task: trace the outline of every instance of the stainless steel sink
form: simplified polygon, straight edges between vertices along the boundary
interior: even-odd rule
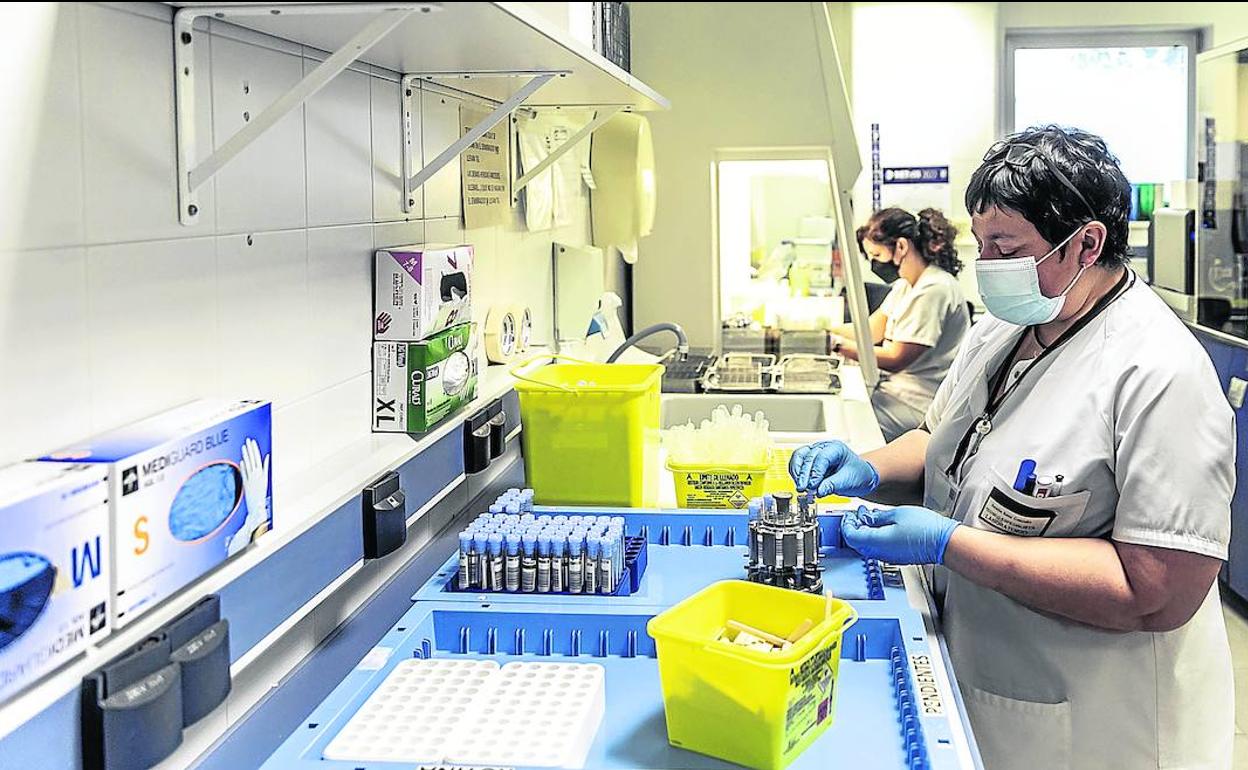
[[[663,394],[661,401],[661,424],[666,428],[692,421],[696,425],[705,419],[709,419],[714,409],[721,404],[730,409],[738,404],[748,413],[763,412],[773,433],[824,433],[839,428],[832,422],[840,422],[829,417],[831,398],[813,395],[768,395],[718,393],[714,394]]]

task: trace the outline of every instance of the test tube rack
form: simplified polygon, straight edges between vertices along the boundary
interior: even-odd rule
[[[817,519],[817,509],[813,496],[808,494],[798,495],[796,507],[791,493],[777,493],[749,502],[749,559],[746,569],[746,577],[748,581],[794,590],[816,593],[823,593],[822,575],[819,564],[821,545],[821,534]]]
[[[349,761],[540,767],[581,767],[603,719],[606,705],[604,668],[598,664],[514,662],[501,666],[496,661],[410,658],[396,665],[322,752],[326,759]]]

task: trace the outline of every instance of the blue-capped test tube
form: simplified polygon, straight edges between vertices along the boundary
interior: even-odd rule
[[[472,549],[469,562],[470,583],[473,588],[485,588],[488,581],[485,572],[487,556],[488,533],[477,532],[473,534]]]
[[[521,534],[515,531],[507,533],[506,540],[505,578],[504,587],[507,592],[517,592],[520,588],[521,557],[522,543]]]
[[[618,583],[624,570],[624,530],[613,526],[608,533],[608,538],[612,545],[612,563],[614,580]]]
[[[503,539],[502,535],[496,533],[489,535],[487,546],[489,557],[489,566],[490,580],[489,591],[502,591],[504,562],[503,551]]]
[[[566,564],[567,542],[565,533],[558,531],[551,534],[551,571],[550,575],[551,587],[551,593],[563,593],[566,589]]]
[[[551,536],[547,533],[539,533],[537,541],[537,559],[536,592],[541,593],[548,593],[551,589]]]
[[[568,545],[567,556],[567,592],[574,594],[580,594],[583,590],[583,581],[584,571],[583,555],[584,545],[583,536],[578,536],[574,533],[568,536],[567,545]]]
[[[460,590],[466,590],[470,588],[471,584],[470,580],[471,576],[470,571],[469,564],[472,552],[472,547],[473,533],[467,531],[459,533],[459,570],[457,583]]]
[[[613,594],[617,585],[616,564],[616,539],[612,536],[599,540],[601,552],[600,557],[598,585],[600,593],[607,595]]]
[[[505,513],[505,505],[500,503],[495,502],[489,506],[488,511],[491,515],[497,515]]]
[[[505,504],[505,512],[510,516],[516,516],[518,518],[521,513],[519,503],[512,501]]]
[[[584,592],[588,594],[594,594],[598,593],[599,562],[602,548],[600,538],[591,535],[587,540],[586,558],[584,584]]]
[[[534,490],[530,488],[524,488],[521,492],[520,498],[522,507],[525,511],[532,512],[534,506],[535,494]]]
[[[618,529],[622,532],[627,532],[627,520],[622,516],[616,516],[611,518],[611,526]]]
[[[521,592],[530,593],[535,592],[536,584],[537,562],[537,535],[535,531],[524,532],[522,539],[521,584]]]

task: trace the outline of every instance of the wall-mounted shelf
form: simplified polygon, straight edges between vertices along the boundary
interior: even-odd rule
[[[406,209],[412,191],[513,110],[523,105],[534,107],[590,106],[639,111],[667,109],[670,105],[660,94],[553,25],[524,3],[459,2],[333,3],[173,3],[179,9],[174,22],[175,80],[177,91],[178,179],[180,219],[187,226],[198,221],[196,189],[289,112],[300,106],[353,62],[364,61],[405,74],[405,81],[433,82],[451,86],[494,106],[493,112],[422,170],[409,170],[404,199]],[[193,26],[199,17],[209,17],[333,53],[235,135],[221,144],[208,158],[200,160],[195,153],[194,46],[199,36]]]

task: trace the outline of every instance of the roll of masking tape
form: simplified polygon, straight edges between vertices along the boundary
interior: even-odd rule
[[[516,317],[509,308],[495,306],[490,308],[487,317],[484,334],[486,355],[488,360],[493,363],[508,363],[514,358],[518,351],[517,347],[519,330]]]
[[[516,352],[521,353],[526,352],[532,344],[533,328],[532,315],[529,308],[521,305],[514,305],[509,309],[517,323],[517,333]]]

